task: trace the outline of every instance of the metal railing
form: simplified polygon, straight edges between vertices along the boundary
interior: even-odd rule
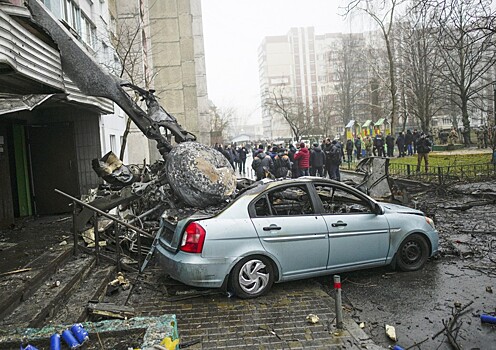
[[[76,216],[78,211],[78,207],[85,207],[93,211],[93,226],[95,247],[94,251],[97,267],[99,264],[102,256],[116,263],[117,270],[120,271],[122,266],[121,259],[121,249],[120,245],[123,240],[120,236],[121,230],[124,227],[137,233],[138,274],[141,273],[150,257],[149,255],[152,251],[150,251],[145,260],[145,264],[142,265],[142,255],[143,253],[141,241],[141,237],[147,237],[152,239],[157,238],[150,233],[117,218],[72,196],[57,189],[54,191],[72,201],[73,209],[73,254],[78,255],[82,246],[79,245],[79,235],[81,234],[76,227]],[[99,215],[113,221],[114,227],[114,236],[116,247],[115,252],[116,256],[115,259],[103,255],[100,251],[100,242],[98,222],[99,220]],[[152,213],[155,209],[146,212],[145,214]]]
[[[443,184],[464,181],[480,181],[489,179],[496,176],[496,165],[491,163],[468,164],[460,165],[438,166],[430,166],[427,172],[425,171],[423,163],[418,173],[417,170],[417,166],[412,164],[404,164],[394,163],[389,165],[389,175],[393,177],[416,180],[426,182]]]

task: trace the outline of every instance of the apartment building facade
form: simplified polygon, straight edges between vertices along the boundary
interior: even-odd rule
[[[86,193],[101,182],[91,167],[91,161],[112,148],[117,149],[124,129],[124,119],[122,115],[114,115],[113,103],[105,99],[85,96],[63,72],[62,58],[55,42],[34,22],[24,0],[11,0],[0,2],[0,203],[0,225],[10,225],[15,217],[61,213],[70,211],[69,202],[54,192],[56,188],[76,197]],[[108,13],[106,1],[45,0],[41,2],[67,29],[96,60],[110,66],[115,65],[107,33]]]
[[[362,114],[363,100],[368,98],[364,84],[367,75],[365,65],[357,54],[343,52],[351,43],[356,47],[363,44],[363,38],[359,35],[350,35],[339,33],[317,35],[312,27],[305,28],[292,28],[285,36],[273,36],[265,38],[259,48],[259,70],[260,90],[262,101],[262,114],[264,137],[268,139],[289,138],[293,136],[287,122],[271,105],[277,95],[301,106],[300,112],[308,125],[306,129],[308,136],[338,135],[344,131],[344,124],[350,119],[355,118],[355,114]],[[355,79],[353,85],[349,85],[349,74],[353,74]],[[350,107],[352,97],[356,107],[358,101],[358,108],[354,109]]]
[[[210,144],[209,107],[207,88],[201,5],[201,0],[178,0],[160,1],[138,0],[111,0],[109,6],[111,14],[111,34],[125,68],[123,77],[144,88],[153,89],[161,104],[169,113],[176,117],[183,128],[196,135],[199,142]],[[136,127],[132,127],[129,137],[129,159],[131,163],[142,163],[144,159],[150,162],[162,158],[156,149],[156,144],[146,139]]]

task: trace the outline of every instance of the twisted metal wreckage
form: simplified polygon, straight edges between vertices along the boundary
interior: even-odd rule
[[[120,242],[130,242],[129,249],[136,252],[135,242],[148,231],[150,237],[160,234],[160,227],[167,225],[175,226],[180,219],[193,215],[212,215],[220,210],[243,189],[249,187],[254,181],[247,179],[237,179],[231,165],[221,153],[196,141],[196,136],[182,128],[174,117],[168,113],[158,102],[152,90],[146,90],[122,80],[111,74],[95,61],[69,32],[46,8],[39,0],[28,0],[28,6],[32,15],[32,20],[47,32],[58,46],[61,56],[64,73],[73,81],[82,92],[90,96],[107,98],[119,105],[147,138],[156,141],[158,150],[164,159],[152,165],[136,166],[125,166],[114,154],[110,152],[100,159],[93,159],[93,170],[108,183],[94,190],[86,197],[84,202],[73,198],[74,206],[78,203],[83,206],[74,216],[74,232],[79,233],[87,230],[95,211],[101,215],[111,212],[113,216],[103,215],[112,218],[108,223],[116,222],[125,223]],[[366,191],[387,179],[387,172],[376,170],[358,187]],[[129,88],[136,92],[146,104],[146,112],[134,101],[124,88]],[[368,160],[363,166],[371,171],[372,165]],[[175,147],[168,140],[169,134],[174,137]],[[138,230],[133,229],[133,225],[139,226]],[[57,190],[59,194],[69,196]],[[98,233],[94,234],[98,242]]]
[[[122,80],[111,74],[95,61],[61,23],[47,9],[39,0],[29,0],[28,5],[33,21],[50,35],[60,50],[63,70],[82,92],[90,96],[107,98],[118,104],[148,139],[155,140],[163,160],[148,166],[125,166],[116,156],[111,153],[93,161],[93,169],[109,184],[91,192],[88,200],[91,206],[106,212],[115,208],[118,216],[132,223],[138,223],[145,229],[148,220],[152,220],[154,227],[165,209],[173,210],[166,217],[175,218],[179,213],[192,211],[183,208],[204,208],[223,204],[236,193],[237,180],[233,170],[226,158],[216,150],[196,142],[196,136],[182,128],[174,117],[165,111],[158,102],[152,89],[148,91]],[[75,230],[84,230],[94,211],[85,206],[76,217]],[[146,104],[146,112],[134,101],[124,88],[130,88],[136,92]],[[177,145],[173,146],[169,140],[168,135],[173,136]]]

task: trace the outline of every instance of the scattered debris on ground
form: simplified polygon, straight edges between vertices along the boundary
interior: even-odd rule
[[[460,183],[453,185],[431,185],[429,189],[422,185],[405,182],[400,184],[401,189],[407,192],[410,201],[408,205],[424,211],[426,215],[434,219],[439,235],[439,255],[417,273],[395,273],[386,268],[369,270],[343,274],[343,298],[345,309],[359,325],[364,321],[363,316],[367,317],[364,329],[376,343],[386,347],[395,344],[384,332],[384,324],[395,326],[398,343],[402,348],[441,349],[482,348],[489,346],[488,340],[494,332],[494,325],[482,323],[483,315],[496,318],[496,307],[491,292],[495,288],[496,278],[496,183],[492,181],[474,183]],[[322,279],[324,286],[332,282],[328,279]]]

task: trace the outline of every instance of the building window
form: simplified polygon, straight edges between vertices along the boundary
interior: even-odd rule
[[[81,30],[80,25],[81,20],[80,15],[80,10],[78,6],[71,0],[64,0],[63,4],[62,13],[64,21],[77,33],[80,34]]]
[[[116,154],[117,151],[116,136],[111,134],[110,137],[110,148],[113,153]]]
[[[62,18],[62,1],[60,0],[44,0],[43,2],[52,13],[58,18]]]
[[[94,26],[90,20],[83,14],[81,17],[81,38],[84,43],[90,47],[94,49],[95,49],[96,37],[96,26]]]

